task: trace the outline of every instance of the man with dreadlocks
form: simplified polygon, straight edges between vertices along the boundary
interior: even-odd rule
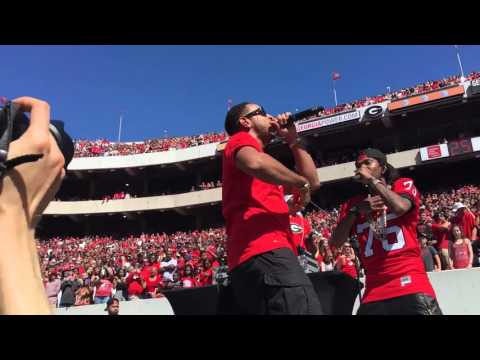
[[[338,248],[351,236],[356,235],[360,245],[360,256],[366,275],[366,288],[357,315],[367,315],[442,314],[423,264],[418,240],[416,234],[416,227],[419,217],[419,206],[420,196],[411,178],[399,178],[395,169],[388,163],[385,155],[379,150],[369,148],[360,153],[357,159],[354,180],[364,185],[367,191],[352,198],[342,205],[338,224],[329,243]]]

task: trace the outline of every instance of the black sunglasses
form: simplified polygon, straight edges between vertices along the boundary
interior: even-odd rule
[[[243,117],[247,117],[247,118],[258,115],[265,116],[266,116],[266,113],[263,107],[264,106],[260,106],[260,107],[253,111],[247,114],[242,116]]]

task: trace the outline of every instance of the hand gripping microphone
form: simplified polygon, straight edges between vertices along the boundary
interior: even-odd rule
[[[288,117],[287,121],[288,122],[280,127],[282,128],[286,128],[299,121],[311,116],[319,116],[320,112],[324,110],[324,107],[320,106],[316,106],[300,112],[292,114]]]
[[[289,117],[286,125],[282,126],[282,128],[288,127],[294,123],[312,116],[320,116],[320,112],[324,111],[324,107],[320,106],[316,106],[300,112],[292,114]]]

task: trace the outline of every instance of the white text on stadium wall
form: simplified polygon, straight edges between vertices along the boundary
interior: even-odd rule
[[[297,128],[297,132],[302,132],[315,129],[329,126],[360,119],[360,111],[354,111],[330,117],[323,118],[311,120],[311,121],[295,125]]]

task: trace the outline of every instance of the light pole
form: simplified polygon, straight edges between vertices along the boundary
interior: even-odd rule
[[[454,46],[456,50],[457,58],[459,65],[461,73],[461,81],[465,81],[465,78],[462,64],[461,60],[460,53],[458,45],[454,45]]]
[[[118,139],[118,143],[120,143],[121,139],[122,124],[123,120],[123,114],[120,115],[119,124]]]

